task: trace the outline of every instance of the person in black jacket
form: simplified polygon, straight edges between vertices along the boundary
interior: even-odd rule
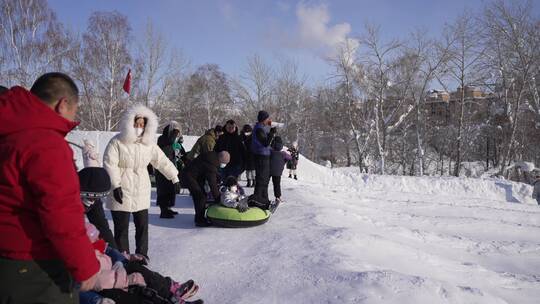
[[[185,155],[185,150],[181,151],[183,148],[178,142],[181,133],[179,124],[175,121],[171,121],[163,130],[162,134],[158,139],[157,144],[171,162],[173,162],[178,170],[182,167],[180,158],[183,152]],[[178,213],[170,209],[175,205],[176,193],[174,184],[163,175],[159,171],[155,170],[157,197],[157,204],[161,210],[160,218],[172,218]]]
[[[230,157],[229,153],[225,151],[220,152],[210,151],[201,154],[187,165],[182,172],[182,181],[184,186],[188,188],[193,200],[195,212],[195,226],[202,227],[210,226],[212,224],[207,221],[204,214],[205,212],[207,197],[204,191],[204,185],[206,181],[210,188],[211,193],[216,201],[219,202],[220,198],[220,194],[217,182],[218,170],[219,168],[223,168],[229,163]]]
[[[286,162],[291,159],[291,155],[284,151],[282,151],[283,147],[283,143],[281,137],[276,136],[272,144],[272,148],[270,162],[270,173],[272,180],[274,192],[274,196],[277,201],[282,202],[281,195],[281,185],[280,187],[281,178]]]
[[[297,174],[296,172],[298,164],[299,158],[298,144],[297,141],[294,141],[291,148],[288,148],[288,151],[291,156],[291,158],[287,163],[287,169],[289,169],[289,178],[292,178],[294,174],[294,179],[297,180]]]
[[[90,223],[92,223],[98,230],[102,238],[113,248],[118,248],[105,216],[102,200],[101,199],[106,197],[109,194],[111,186],[110,178],[106,170],[100,167],[87,167],[78,172],[81,199],[85,209],[85,213]]]
[[[246,187],[254,187],[255,183],[255,170],[254,155],[251,150],[252,134],[252,127],[248,124],[243,126],[241,134],[242,141],[244,145],[246,153],[244,161],[244,169],[246,173],[247,184]]]
[[[225,132],[218,139],[215,146],[214,151],[219,152],[223,151],[227,151],[230,155],[230,161],[225,168],[222,169],[220,173],[221,177],[223,180],[228,177],[231,176],[238,178],[243,171],[244,161],[246,153],[244,145],[241,137],[238,133],[238,129],[234,120],[228,120],[225,125]]]
[[[258,121],[255,126],[252,136],[251,150],[254,155],[256,175],[254,194],[250,197],[250,201],[256,205],[264,209],[270,209],[270,201],[268,197],[268,186],[270,178],[270,166],[271,144],[276,133],[276,128],[271,128],[271,121],[268,112],[264,111],[259,111],[257,119]]]

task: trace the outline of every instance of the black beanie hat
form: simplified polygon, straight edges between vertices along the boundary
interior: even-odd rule
[[[282,138],[279,136],[274,137],[272,147],[272,148],[277,151],[281,151],[283,149],[283,145]]]
[[[100,167],[88,167],[79,171],[78,173],[80,184],[80,189],[81,197],[86,198],[93,199],[97,199],[102,198],[108,195],[110,191],[111,185],[110,177],[105,169]]]
[[[258,112],[258,114],[257,118],[258,122],[261,122],[265,120],[270,117],[269,113],[263,110],[262,110]]]
[[[252,132],[252,128],[251,125],[247,124],[243,126],[242,131],[242,132],[246,133],[248,132]]]
[[[230,187],[234,185],[238,185],[236,184],[238,183],[236,177],[232,176],[228,176],[230,177],[227,177],[224,184],[226,187]]]

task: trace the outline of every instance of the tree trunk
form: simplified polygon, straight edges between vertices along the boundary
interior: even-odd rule
[[[416,128],[417,150],[417,155],[419,172],[419,176],[423,176],[424,174],[424,156],[423,145],[421,136],[420,131],[421,123],[421,119],[420,106],[417,102],[416,109],[417,124]]]
[[[382,99],[379,99],[376,103],[374,107],[375,120],[376,132],[376,138],[378,149],[380,161],[379,166],[380,174],[385,174],[385,153],[381,139],[380,121],[379,114],[379,104],[382,103]],[[381,95],[379,96],[382,96],[382,92]]]
[[[510,164],[510,157],[513,147],[516,135],[516,133],[518,122],[518,118],[519,118],[518,114],[522,93],[522,92],[521,88],[516,101],[516,106],[513,114],[513,118],[511,134],[508,142],[506,151],[503,155],[501,166],[499,173],[501,175],[503,175],[508,161]]]
[[[454,171],[454,176],[459,177],[461,163],[461,159],[462,139],[464,115],[465,93],[465,86],[463,81],[462,80],[461,84],[460,109],[460,114],[458,122],[458,131],[456,143],[457,147],[456,148],[456,159]]]

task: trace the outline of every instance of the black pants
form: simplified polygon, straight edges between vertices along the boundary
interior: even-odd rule
[[[145,298],[139,296],[120,289],[105,289],[99,292],[99,294],[103,297],[111,299],[117,304],[143,304],[152,303],[147,301]]]
[[[264,205],[268,205],[270,201],[268,197],[268,186],[270,178],[270,156],[254,155],[255,163],[255,169],[256,173],[255,182],[255,187],[253,197],[253,199]]]
[[[243,171],[242,168],[243,167],[239,164],[233,165],[229,164],[224,168],[220,170],[220,176],[222,181],[225,181],[227,177],[232,176],[236,177],[238,180]]]
[[[272,180],[274,193],[275,198],[281,198],[282,193],[281,192],[281,185],[280,187],[281,176],[272,176]]]
[[[114,237],[119,251],[125,251],[129,252],[129,242],[128,235],[130,216],[131,212],[115,211],[111,211],[114,224]],[[142,255],[148,256],[148,208],[137,212],[133,212],[133,218],[136,230],[135,241],[136,239],[136,249],[135,253],[144,254]]]
[[[129,274],[136,273],[141,273],[146,283],[146,285],[156,291],[160,296],[169,299],[172,295],[170,290],[172,283],[172,279],[169,277],[165,277],[156,272],[152,271],[144,266],[139,263],[141,262],[133,261],[129,261],[125,266],[126,272]]]
[[[167,209],[173,207],[175,204],[176,194],[174,184],[170,181],[164,176],[160,173],[156,171],[156,185],[157,195],[156,204],[163,209]]]
[[[204,191],[204,186],[195,179],[188,176],[184,176],[184,181],[192,197],[194,205],[195,213],[195,222],[204,222],[205,218],[204,216],[206,207],[207,197]]]
[[[98,229],[101,238],[105,240],[110,246],[117,249],[118,248],[112,232],[110,228],[104,212],[102,200],[98,199],[94,203],[92,207],[86,214],[89,221],[91,223]]]
[[[58,260],[40,261],[31,261],[13,260],[0,258],[0,304],[25,303],[79,303],[79,298],[78,291],[74,287],[74,281],[62,262]]]
[[[136,272],[142,275],[148,288],[150,288],[156,292],[158,296],[164,299],[170,299],[172,295],[170,289],[173,281],[168,277],[164,277],[158,273],[150,270],[136,261],[130,261],[123,264],[128,275]],[[118,289],[107,289],[99,292],[100,295],[114,300],[118,304],[134,304],[139,303],[143,304],[156,303],[169,303],[171,302],[160,301],[152,301],[149,298],[145,297],[138,293],[128,292]],[[157,296],[152,299],[157,300]]]
[[[167,210],[174,206],[175,204],[176,197],[176,193],[158,193],[156,203],[160,208],[162,211]]]

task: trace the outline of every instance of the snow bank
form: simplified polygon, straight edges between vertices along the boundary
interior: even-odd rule
[[[442,195],[506,201],[516,203],[537,204],[532,197],[532,187],[522,183],[517,183],[504,180],[485,178],[427,177],[395,176],[397,175],[387,176],[368,174],[358,174],[358,168],[354,167],[333,169],[319,165],[300,155],[298,170],[299,178],[308,182],[330,186],[345,186],[352,190],[361,191],[367,190],[394,193],[410,193]],[[81,145],[85,138],[93,140],[96,144],[97,149],[102,157],[107,144],[116,133],[112,132],[84,131],[74,131],[67,136],[68,140]],[[189,151],[199,136],[184,136],[184,148]],[[75,148],[77,166],[82,169],[82,159],[80,149]]]
[[[361,191],[366,190],[393,193],[408,193],[442,195],[454,197],[463,197],[494,200],[505,201],[515,203],[538,204],[532,197],[532,186],[525,184],[492,178],[432,177],[426,176],[422,177],[402,176],[392,175],[392,176],[368,174],[359,174],[359,169],[355,167],[330,169],[316,164],[301,156],[298,169],[302,178],[314,183],[320,183],[329,186],[344,186]]]

